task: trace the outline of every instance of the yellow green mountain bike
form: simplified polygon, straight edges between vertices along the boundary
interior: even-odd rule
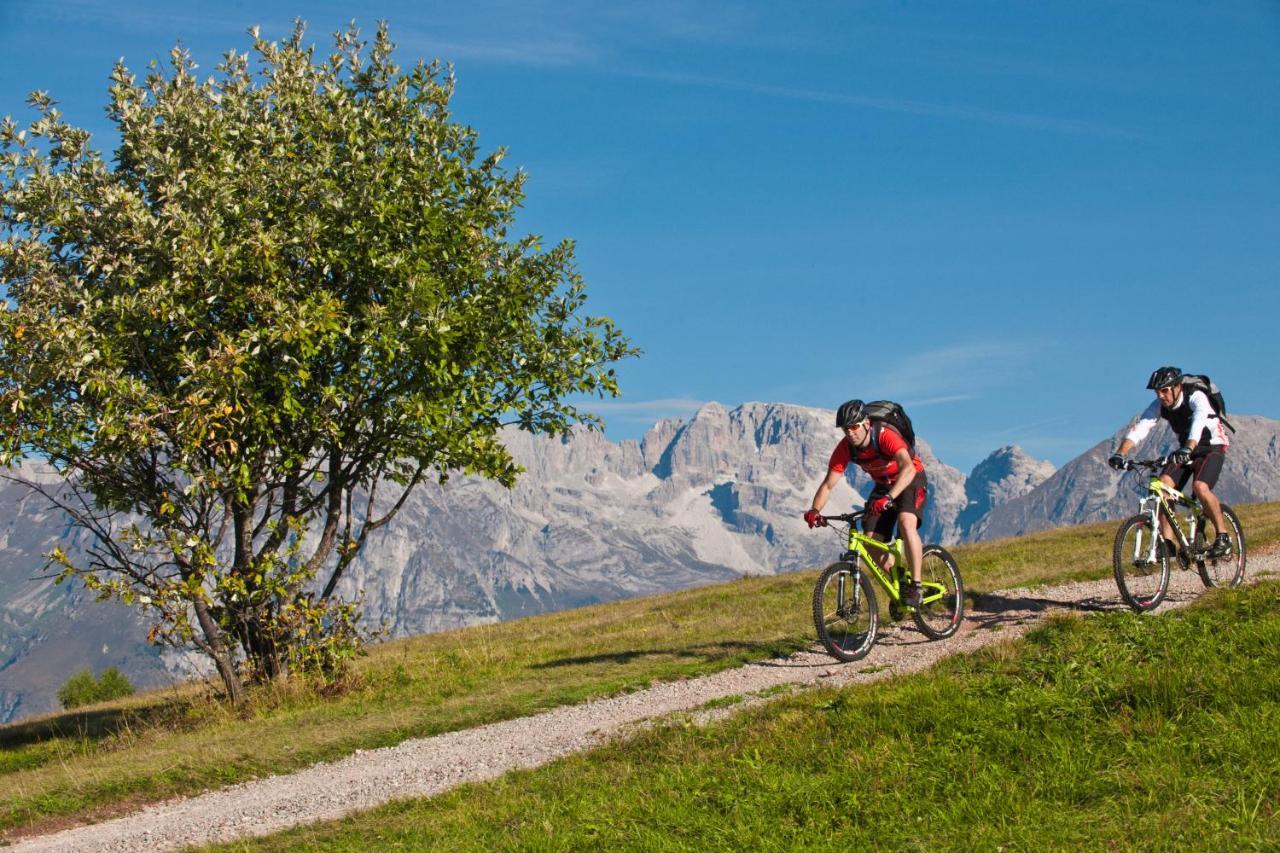
[[[1140,512],[1123,522],[1116,534],[1113,553],[1114,575],[1122,597],[1133,610],[1140,612],[1152,610],[1162,602],[1168,591],[1171,565],[1175,560],[1182,569],[1195,567],[1205,587],[1238,586],[1243,579],[1246,565],[1246,544],[1243,529],[1234,511],[1225,503],[1220,504],[1226,532],[1231,541],[1230,551],[1220,556],[1211,556],[1210,548],[1219,532],[1198,499],[1169,486],[1153,474],[1147,486],[1148,493],[1141,501]],[[1161,516],[1168,521],[1177,539],[1177,550],[1172,554],[1162,541],[1159,522]],[[1165,467],[1166,459],[1128,461],[1126,467],[1157,471]]]
[[[891,619],[899,619],[904,611],[909,611],[920,630],[931,639],[944,639],[956,633],[963,618],[964,605],[962,580],[955,559],[938,544],[924,545],[921,565],[922,597],[920,605],[913,607],[905,603],[904,594],[911,577],[900,538],[886,543],[860,531],[857,526],[865,510],[842,515],[821,516],[826,522],[847,525],[847,549],[838,561],[826,567],[819,577],[813,595],[813,615],[818,638],[829,653],[841,661],[853,661],[864,657],[874,645],[881,615],[873,580],[881,586],[887,597],[887,613]],[[883,570],[873,555],[889,556],[888,571]]]

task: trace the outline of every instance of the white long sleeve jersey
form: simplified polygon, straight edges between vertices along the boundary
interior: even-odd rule
[[[1198,446],[1205,444],[1205,436],[1208,435],[1208,444],[1227,447],[1230,443],[1223,423],[1214,412],[1206,394],[1195,389],[1186,400],[1182,394],[1175,405],[1167,410],[1162,409],[1159,400],[1154,400],[1131,426],[1125,438],[1136,445],[1144,440],[1162,417],[1169,421],[1180,441],[1184,444],[1191,438],[1196,438]],[[1184,408],[1188,403],[1190,407],[1189,418]],[[1185,435],[1178,427],[1186,429]]]

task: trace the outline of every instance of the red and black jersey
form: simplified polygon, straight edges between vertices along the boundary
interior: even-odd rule
[[[829,471],[843,473],[851,461],[863,469],[878,484],[892,484],[900,472],[895,457],[898,450],[906,448],[911,455],[914,469],[918,472],[925,472],[923,463],[897,431],[889,425],[883,425],[872,433],[872,440],[866,448],[854,449],[845,438],[841,440],[832,454],[828,464]]]

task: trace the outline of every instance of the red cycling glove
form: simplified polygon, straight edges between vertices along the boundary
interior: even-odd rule
[[[871,513],[877,515],[883,514],[887,510],[894,507],[894,500],[886,495],[879,498],[872,502],[870,509]]]
[[[815,527],[823,527],[827,525],[826,520],[821,517],[818,509],[810,509],[804,513],[803,518],[811,529]]]

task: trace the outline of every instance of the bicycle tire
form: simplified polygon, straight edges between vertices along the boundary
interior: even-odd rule
[[[878,604],[871,580],[866,572],[854,572],[855,564],[848,562],[837,562],[826,567],[820,575],[814,589],[812,606],[815,627],[819,641],[832,656],[841,661],[850,662],[862,658],[869,652],[875,641],[878,623]],[[855,594],[855,589],[850,582],[856,576],[859,580],[860,596]]]
[[[1244,532],[1238,518],[1231,507],[1224,503],[1220,506],[1232,543],[1232,551],[1230,555],[1216,559],[1205,556],[1196,557],[1198,572],[1205,587],[1209,588],[1238,586],[1244,578],[1247,558]],[[1213,537],[1197,532],[1198,545],[1211,546],[1217,534],[1216,528]],[[1206,525],[1212,525],[1212,521],[1206,513],[1204,520]]]
[[[914,609],[912,614],[916,624],[925,635],[934,640],[945,639],[955,634],[963,620],[964,612],[964,588],[958,567],[953,557],[939,545],[931,544],[923,547],[921,566],[921,579],[925,585],[925,598],[933,591],[929,584],[940,584],[945,590],[941,598],[926,602]]]
[[[1122,523],[1116,534],[1113,550],[1113,566],[1115,579],[1122,598],[1136,613],[1151,611],[1160,604],[1167,593],[1169,581],[1169,556],[1161,555],[1153,564],[1144,560],[1143,555],[1149,553],[1150,536],[1159,537],[1158,531],[1152,531],[1149,516],[1141,514],[1131,517]]]

